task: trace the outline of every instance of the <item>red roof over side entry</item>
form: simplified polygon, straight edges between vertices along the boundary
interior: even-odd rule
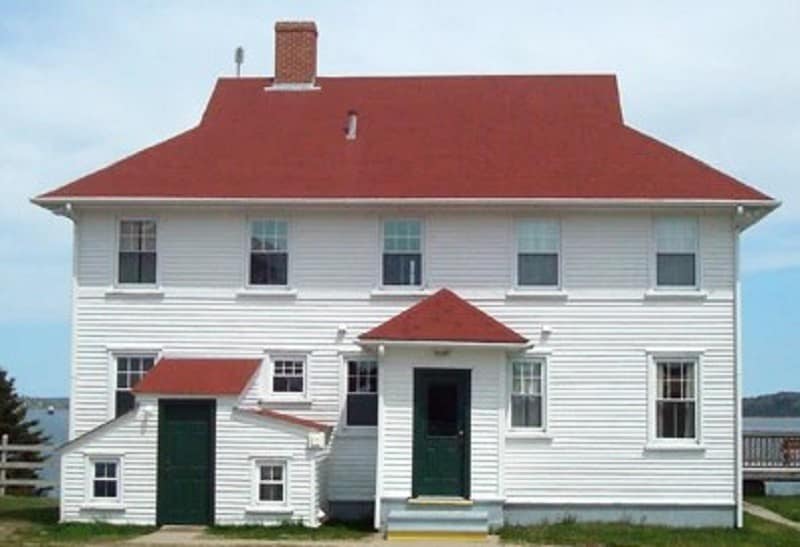
[[[193,359],[162,358],[144,377],[133,391],[138,394],[204,395],[238,395],[246,388],[261,362],[257,359]]]
[[[517,344],[528,343],[527,339],[447,289],[441,289],[436,293],[358,337],[362,340],[427,341],[480,343]]]

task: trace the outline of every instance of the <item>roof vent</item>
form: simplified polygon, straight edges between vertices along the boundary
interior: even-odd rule
[[[347,140],[355,140],[357,136],[357,128],[358,116],[356,111],[352,110],[348,112],[347,123],[345,130]]]

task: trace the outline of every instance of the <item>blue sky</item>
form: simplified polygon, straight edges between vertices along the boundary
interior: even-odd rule
[[[28,203],[28,198],[197,124],[216,77],[233,73],[233,48],[245,46],[245,75],[272,74],[272,25],[278,19],[315,19],[320,29],[319,73],[327,75],[534,73],[617,73],[627,123],[696,156],[784,201],[782,208],[749,231],[743,239],[745,392],[753,394],[785,389],[800,390],[800,362],[797,341],[800,330],[800,144],[800,1],[770,1],[768,9],[756,2],[436,2],[226,2],[174,1],[92,2],[6,0],[0,3],[0,364],[10,370],[23,393],[34,395],[66,395],[68,387],[71,225]]]

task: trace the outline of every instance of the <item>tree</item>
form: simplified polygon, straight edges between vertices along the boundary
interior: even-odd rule
[[[15,444],[42,444],[48,442],[48,437],[44,435],[39,426],[38,420],[26,420],[26,409],[24,401],[16,392],[14,381],[5,369],[0,368],[0,435],[8,434],[9,442]],[[15,453],[8,456],[8,461],[21,461],[36,462],[43,461],[38,453],[28,453]],[[7,470],[7,478],[37,478],[37,472],[33,470],[24,470]],[[31,493],[34,489],[26,487],[9,487],[6,491],[10,493]]]

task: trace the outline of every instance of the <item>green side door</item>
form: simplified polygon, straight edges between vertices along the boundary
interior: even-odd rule
[[[157,524],[213,524],[214,458],[215,400],[161,400],[159,406],[157,501]]]
[[[412,479],[412,496],[446,496],[469,497],[470,370],[414,369],[414,425]]]

